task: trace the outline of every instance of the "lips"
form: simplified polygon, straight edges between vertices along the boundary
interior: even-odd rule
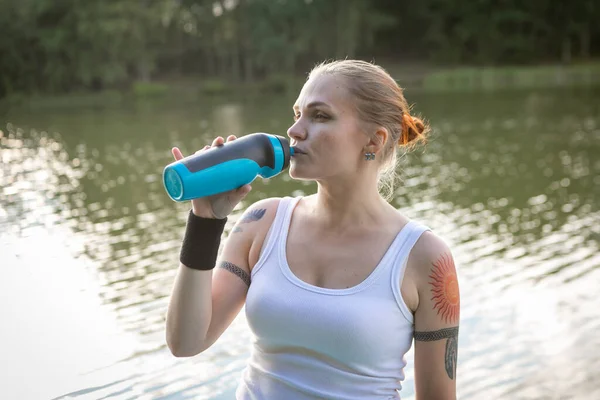
[[[294,155],[301,154],[305,154],[307,153],[303,150],[296,147],[294,147]]]

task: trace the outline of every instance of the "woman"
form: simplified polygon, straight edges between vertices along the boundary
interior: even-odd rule
[[[252,204],[233,228],[217,261],[217,251],[227,215],[250,190],[249,184],[225,194],[193,201],[182,247],[179,268],[167,314],[167,342],[174,356],[187,357],[201,353],[216,341],[245,304],[248,323],[254,335],[251,357],[236,393],[237,399],[397,399],[404,378],[405,356],[415,338],[415,387],[417,399],[455,399],[459,310],[459,290],[453,258],[446,244],[426,227],[401,214],[380,195],[378,188],[383,171],[395,162],[397,149],[423,140],[427,129],[422,121],[409,115],[409,108],[398,85],[382,68],[363,61],[347,60],[321,64],[311,72],[293,108],[295,122],[287,131],[295,150],[288,172],[293,179],[317,181],[317,194],[304,197],[269,198]],[[224,139],[218,136],[211,146],[223,145]],[[183,154],[174,147],[174,157],[179,160]]]

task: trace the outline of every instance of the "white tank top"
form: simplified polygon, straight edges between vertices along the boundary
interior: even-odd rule
[[[237,400],[361,399],[400,399],[399,390],[404,379],[405,355],[411,346],[413,335],[413,315],[402,299],[400,288],[410,250],[427,227],[411,221],[400,231],[372,273],[358,285],[345,289],[322,288],[306,283],[295,276],[288,266],[286,254],[286,243],[292,212],[301,197],[285,197],[280,201],[275,218],[265,239],[264,249],[251,274],[251,283],[247,296],[245,310],[248,324],[253,335],[251,355],[236,392]]]

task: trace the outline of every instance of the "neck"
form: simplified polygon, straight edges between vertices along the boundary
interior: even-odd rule
[[[311,214],[318,219],[320,225],[325,229],[335,231],[340,231],[359,226],[365,226],[380,223],[384,214],[389,206],[385,200],[381,197],[378,191],[376,179],[358,179],[355,175],[354,179],[335,178],[335,182],[329,181],[318,181],[318,191],[311,208]]]

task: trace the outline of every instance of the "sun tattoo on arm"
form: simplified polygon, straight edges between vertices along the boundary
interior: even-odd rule
[[[454,264],[452,257],[448,254],[444,254],[437,261],[433,263],[433,269],[429,277],[429,283],[431,287],[433,306],[439,316],[445,323],[458,324],[460,309],[460,299],[458,281]],[[414,332],[415,341],[434,341],[447,339],[445,349],[445,369],[449,378],[454,379],[456,375],[458,340],[458,326],[434,331]]]
[[[429,282],[432,288],[432,300],[434,303],[434,308],[441,317],[446,323],[458,323],[460,308],[460,301],[458,281],[453,260],[450,255],[444,254],[433,264],[434,268],[432,272],[429,276],[430,280]]]

